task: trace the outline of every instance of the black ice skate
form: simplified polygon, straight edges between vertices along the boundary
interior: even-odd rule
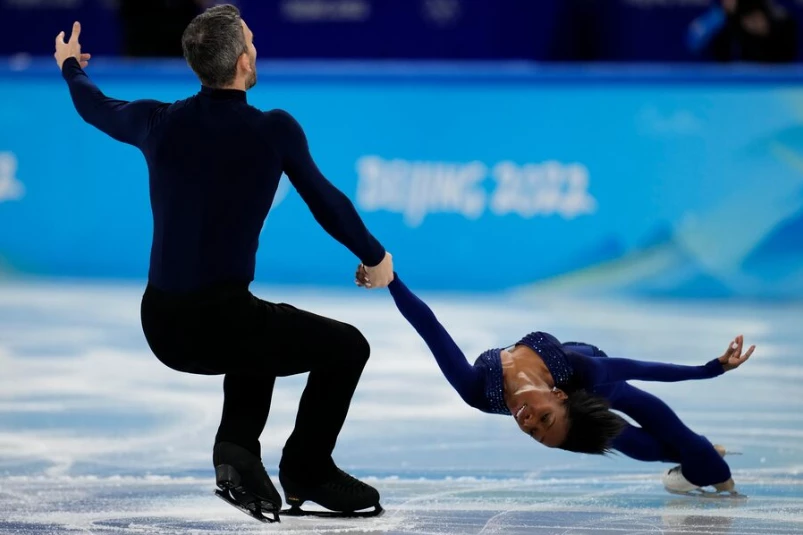
[[[281,515],[294,516],[313,516],[329,518],[356,518],[373,517],[381,515],[384,511],[379,502],[380,497],[377,490],[338,469],[334,478],[315,486],[304,485],[294,481],[280,472],[280,482],[284,491],[286,501],[291,507],[281,511]],[[301,509],[301,505],[307,501],[312,501],[330,511],[315,511]]]
[[[279,522],[278,513],[282,505],[281,497],[269,477],[260,459],[249,451],[235,444],[223,442],[215,445],[213,458],[216,474],[216,481],[218,489],[214,493],[226,502],[258,520],[264,522]]]

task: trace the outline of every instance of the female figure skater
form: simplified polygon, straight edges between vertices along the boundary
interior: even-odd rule
[[[675,493],[706,493],[703,487],[714,486],[717,492],[736,493],[729,467],[723,459],[725,448],[713,444],[684,425],[675,413],[660,399],[627,383],[631,380],[671,382],[714,378],[743,364],[755,350],[753,345],[742,355],[743,336],[736,337],[723,355],[701,366],[687,366],[611,358],[595,346],[576,342],[561,343],[551,334],[540,332],[530,333],[510,347],[490,349],[481,354],[472,366],[427,305],[411,292],[396,275],[389,289],[398,309],[428,345],[445,377],[467,404],[484,412],[511,416],[522,431],[546,446],[584,453],[604,454],[614,449],[637,460],[679,463],[665,472],[662,479],[666,490]],[[361,287],[370,287],[371,283],[361,265],[354,281]],[[631,425],[609,409],[614,409],[631,417],[639,426]]]

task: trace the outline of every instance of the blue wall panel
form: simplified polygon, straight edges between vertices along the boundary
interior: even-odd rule
[[[313,154],[324,173],[352,199],[373,233],[394,253],[399,271],[422,287],[470,290],[497,290],[535,283],[645,295],[702,296],[803,297],[803,92],[798,71],[767,73],[744,71],[699,77],[692,71],[597,73],[582,70],[512,71],[442,67],[418,74],[402,69],[337,71],[264,64],[259,85],[249,93],[249,102],[263,109],[282,108],[294,114],[307,130]],[[81,121],[54,66],[0,72],[0,255],[7,270],[48,275],[142,278],[146,275],[151,229],[145,162],[137,150],[111,140]],[[285,183],[263,231],[256,278],[261,282],[349,284],[356,260],[319,228],[296,193]],[[106,93],[119,98],[180,99],[197,90],[197,83],[182,67],[158,64],[134,68],[99,64],[92,75]],[[310,262],[309,250],[319,251]]]

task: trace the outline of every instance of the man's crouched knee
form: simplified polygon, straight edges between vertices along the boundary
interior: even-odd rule
[[[346,332],[347,344],[346,358],[361,366],[365,366],[370,356],[370,344],[360,330],[350,324],[345,326]]]

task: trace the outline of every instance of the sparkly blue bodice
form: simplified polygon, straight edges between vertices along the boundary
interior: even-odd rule
[[[497,414],[511,414],[504,400],[504,386],[501,357],[501,348],[487,350],[479,356],[474,365],[484,379],[483,385],[484,401],[480,409],[486,412]],[[556,387],[565,388],[572,378],[573,371],[561,347],[560,343],[554,336],[541,332],[532,332],[515,344],[528,347],[540,355],[553,377]]]
[[[516,345],[522,345],[531,349],[539,355],[545,363],[551,374],[555,383],[558,388],[565,388],[570,382],[574,372],[566,357],[566,355],[560,342],[553,336],[547,333],[541,332],[534,332],[527,335],[519,341]]]
[[[484,394],[484,398],[478,408],[484,412],[496,414],[510,414],[510,411],[505,402],[504,397],[504,384],[501,357],[501,348],[487,350],[482,353],[475,362],[474,367],[480,374],[483,379],[482,390]]]

